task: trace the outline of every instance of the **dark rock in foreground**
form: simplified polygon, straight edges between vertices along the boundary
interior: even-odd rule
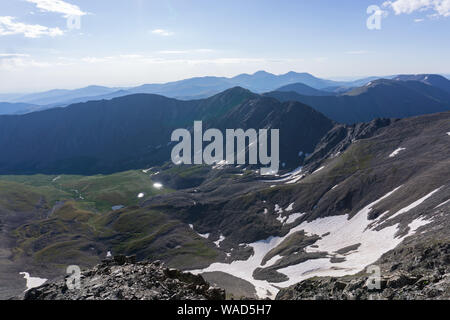
[[[101,264],[81,274],[81,289],[69,289],[65,281],[46,284],[38,288],[31,289],[25,293],[23,300],[225,300],[225,291],[216,287],[212,287],[200,276],[182,272],[175,269],[168,269],[160,262],[136,262],[133,257],[117,256],[113,259],[105,260]]]

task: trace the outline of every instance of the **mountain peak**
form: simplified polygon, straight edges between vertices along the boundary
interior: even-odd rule
[[[261,70],[256,72],[252,75],[258,76],[259,75],[268,75],[272,76],[274,74],[264,71],[265,70]]]

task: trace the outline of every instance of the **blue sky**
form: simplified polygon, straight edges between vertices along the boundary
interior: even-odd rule
[[[1,0],[0,5],[0,92],[22,92],[61,88],[74,88],[94,84],[112,86],[124,86],[171,81],[196,76],[233,76],[240,73],[251,73],[262,70],[278,74],[290,71],[309,72],[319,77],[334,78],[405,73],[450,73],[450,0],[396,0],[388,1],[368,0],[244,0],[168,0],[164,1],[146,0]],[[365,24],[369,16],[366,11],[369,5],[379,5],[381,18],[381,30],[369,30]],[[79,29],[76,23],[69,29],[67,19],[80,22]]]

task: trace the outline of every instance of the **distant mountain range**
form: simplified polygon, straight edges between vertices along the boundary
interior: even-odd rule
[[[420,75],[399,75],[393,78],[393,80],[404,81],[418,81],[441,89],[450,93],[450,80],[444,77],[439,75],[429,74],[424,74]]]
[[[303,95],[314,96],[342,95],[357,87],[363,86],[372,81],[379,79],[381,77],[369,77],[351,81],[336,81],[318,78],[308,73],[289,72],[281,75],[275,75],[264,71],[260,71],[253,74],[242,74],[231,78],[221,77],[199,77],[161,84],[146,84],[135,87],[107,87],[94,85],[83,88],[72,90],[57,89],[44,92],[25,94],[0,94],[0,102],[9,103],[21,103],[24,105],[12,105],[0,104],[0,114],[22,114],[57,107],[64,107],[76,103],[114,98],[139,93],[156,94],[183,100],[201,99],[209,97],[234,87],[239,86],[257,93],[276,91],[293,91]],[[388,79],[420,81],[427,84],[435,86],[448,91],[448,85],[444,82],[449,80],[439,75],[399,75],[382,77]]]
[[[145,84],[137,87],[121,88],[112,88],[101,86],[90,86],[83,88],[72,90],[65,90],[57,89],[44,92],[23,95],[11,94],[4,94],[0,95],[0,101],[7,102],[17,102],[40,105],[43,109],[58,106],[64,106],[73,103],[105,99],[126,95],[139,93],[158,94],[168,97],[186,100],[206,98],[236,86],[240,86],[257,93],[261,93],[271,91],[286,85],[296,83],[302,83],[316,89],[322,89],[327,88],[331,91],[337,88],[343,88],[354,87],[363,85],[374,78],[372,77],[349,82],[341,81],[335,81],[318,78],[308,73],[301,73],[291,72],[281,75],[275,75],[264,71],[260,71],[253,74],[242,74],[231,78],[221,77],[199,77],[161,84]]]
[[[382,117],[393,118],[403,118],[418,115],[446,111],[450,110],[450,80],[440,76],[428,75],[421,76],[398,76],[392,80],[382,79],[372,81],[364,86],[353,89],[343,94],[327,96],[321,91],[315,95],[311,94],[311,88],[307,91],[302,84],[299,88],[295,85],[287,86],[293,91],[287,91],[285,86],[276,91],[264,94],[282,101],[298,101],[308,105],[332,119],[339,122],[348,124],[369,121],[373,119]],[[304,94],[309,91],[309,95]]]
[[[38,105],[31,104],[25,103],[16,103],[0,102],[0,115],[17,114],[23,114],[33,112],[39,110],[41,110],[42,107]]]
[[[326,96],[335,95],[336,93],[328,91],[323,90],[319,90],[309,86],[302,83],[293,83],[295,84],[290,84],[279,88],[275,91],[284,92],[294,92],[302,95],[311,96]]]

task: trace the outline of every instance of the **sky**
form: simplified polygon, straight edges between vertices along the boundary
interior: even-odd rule
[[[244,0],[161,0],[1,0],[0,5],[0,93],[30,92],[60,88],[73,89],[89,85],[126,86],[173,81],[198,76],[234,76],[241,73],[253,73],[260,70],[281,74],[289,71],[308,72],[318,77],[340,79],[408,73],[431,73],[450,74],[450,0]],[[370,5],[375,7],[368,13]]]

